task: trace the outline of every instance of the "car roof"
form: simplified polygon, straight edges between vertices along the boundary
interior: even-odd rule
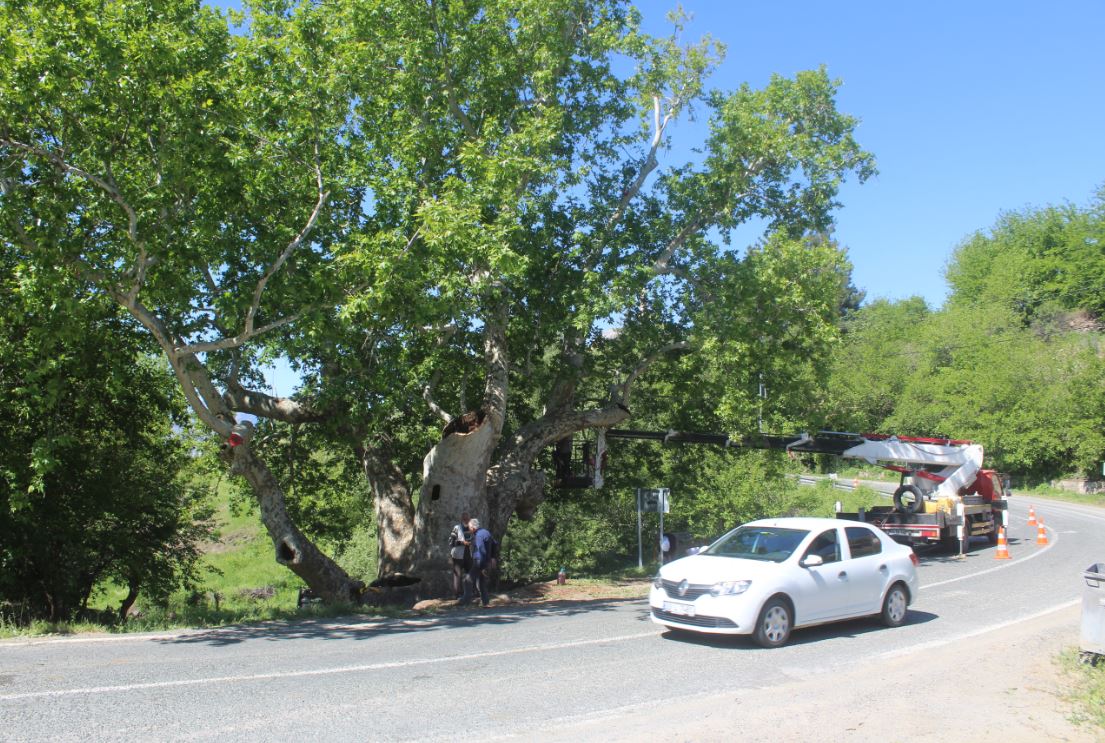
[[[872,525],[852,520],[820,517],[779,517],[761,519],[746,523],[744,526],[772,526],[786,528],[809,530],[825,529],[834,526],[865,526],[873,528]]]

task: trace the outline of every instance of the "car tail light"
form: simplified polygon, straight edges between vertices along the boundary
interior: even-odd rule
[[[910,555],[910,559],[914,566],[919,566],[919,560],[916,554],[911,550]]]

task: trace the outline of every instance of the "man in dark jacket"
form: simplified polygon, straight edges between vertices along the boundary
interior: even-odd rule
[[[472,547],[472,565],[465,583],[464,594],[459,603],[463,605],[472,601],[474,588],[478,588],[482,605],[489,606],[488,578],[486,573],[490,566],[490,560],[491,556],[489,543],[492,539],[490,532],[485,528],[481,527],[478,519],[472,518],[469,522],[469,528],[474,535],[471,541]]]

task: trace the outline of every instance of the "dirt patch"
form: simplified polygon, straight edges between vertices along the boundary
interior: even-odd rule
[[[220,554],[240,550],[257,536],[258,530],[252,527],[243,527],[238,529],[221,531],[218,540],[202,542],[198,547],[203,554]]]
[[[562,585],[554,581],[532,584],[519,588],[504,595],[511,603],[539,603],[545,601],[558,601],[614,599],[635,599],[648,597],[649,581],[644,579],[602,582],[596,581],[569,581]]]
[[[574,580],[570,579],[562,586],[555,581],[533,583],[508,591],[492,592],[490,606],[529,605],[558,602],[610,600],[630,600],[647,598],[650,582],[646,579],[629,579],[606,581],[580,579]],[[476,602],[468,607],[458,607],[455,600],[434,599],[420,602],[413,607],[417,611],[442,611],[479,606]]]

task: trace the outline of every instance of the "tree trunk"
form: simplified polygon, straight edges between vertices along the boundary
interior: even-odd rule
[[[226,457],[230,460],[232,473],[244,477],[250,484],[258,500],[262,520],[274,544],[277,562],[289,568],[327,603],[358,602],[363,584],[350,578],[341,567],[317,548],[292,522],[286,511],[284,492],[267,467],[245,443],[225,450]]]
[[[130,610],[133,606],[139,594],[140,585],[138,581],[131,579],[128,583],[128,594],[123,600],[118,610],[119,621],[122,625],[126,623]]]
[[[467,422],[447,428],[444,437],[426,456],[423,463],[423,481],[417,510],[414,517],[414,537],[410,545],[408,573],[421,578],[417,594],[423,598],[451,595],[451,559],[448,546],[449,533],[463,511],[480,520],[482,526],[488,526],[493,522],[487,501],[487,475],[492,454],[499,438],[496,427],[480,413],[464,416]]]
[[[372,488],[375,520],[377,527],[378,573],[381,577],[403,574],[409,567],[410,546],[413,536],[414,509],[409,490],[402,472],[384,452],[375,447],[360,445],[356,450],[367,480]]]

